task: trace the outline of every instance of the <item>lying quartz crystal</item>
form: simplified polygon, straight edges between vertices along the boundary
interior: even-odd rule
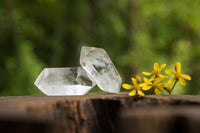
[[[115,93],[119,93],[121,86],[121,78],[117,71],[108,55],[105,50],[101,48],[97,48],[93,47],[82,46],[80,57],[80,64],[93,79],[100,88],[101,89],[108,92]]]
[[[96,84],[91,78],[89,78],[87,74],[83,68],[79,67],[74,67],[72,68],[46,68],[42,71],[38,77],[35,82],[35,84],[44,94],[49,95],[83,95],[85,94],[93,88]]]

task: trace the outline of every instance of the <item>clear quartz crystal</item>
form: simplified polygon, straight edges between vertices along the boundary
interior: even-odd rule
[[[80,58],[80,64],[93,79],[100,88],[101,89],[108,92],[115,93],[119,93],[121,86],[121,82],[122,82],[121,78],[111,60],[105,50],[101,48],[97,48],[93,47],[82,46]]]
[[[91,78],[89,78],[86,72],[83,68],[79,67],[73,67],[71,68],[46,68],[42,71],[38,77],[35,82],[35,84],[44,94],[49,95],[83,95],[85,94],[93,88],[96,84]]]

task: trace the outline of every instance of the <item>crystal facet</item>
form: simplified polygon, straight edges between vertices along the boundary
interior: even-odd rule
[[[105,50],[101,48],[97,48],[93,47],[82,46],[80,58],[80,63],[81,65],[92,78],[100,88],[101,89],[108,92],[115,93],[119,93],[121,87],[121,83],[122,81],[120,76],[117,71],[108,55]]]
[[[85,94],[95,86],[97,84],[90,78],[89,78],[86,72],[83,68],[79,67],[74,67],[72,68],[46,68],[42,71],[38,77],[35,82],[35,84],[44,94],[49,95],[83,95]]]

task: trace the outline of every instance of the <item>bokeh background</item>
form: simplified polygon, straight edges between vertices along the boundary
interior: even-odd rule
[[[142,77],[141,71],[152,71],[154,62],[163,63],[167,64],[167,69],[174,69],[174,63],[179,60],[182,64],[182,71],[192,77],[192,81],[188,82],[186,87],[177,86],[174,94],[185,94],[200,95],[200,32],[200,0],[185,0],[181,1],[177,0],[89,0],[12,0],[0,0],[0,96],[11,95],[27,95],[42,94],[33,84],[36,78],[44,67],[64,67],[79,66],[79,55],[81,47],[81,42],[85,43],[89,46],[100,47],[106,50],[120,74],[124,82],[131,83],[130,78],[139,73]]]

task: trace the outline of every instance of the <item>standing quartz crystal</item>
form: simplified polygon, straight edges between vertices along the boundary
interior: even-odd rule
[[[93,47],[82,46],[80,57],[80,63],[81,65],[85,70],[102,90],[112,93],[119,93],[121,86],[121,78],[111,60],[105,50],[101,48],[97,48]]]
[[[35,84],[44,94],[49,95],[83,95],[85,94],[93,88],[96,84],[91,78],[89,78],[87,74],[83,68],[79,67],[74,67],[72,68],[46,68],[42,71],[38,77],[35,82]]]

